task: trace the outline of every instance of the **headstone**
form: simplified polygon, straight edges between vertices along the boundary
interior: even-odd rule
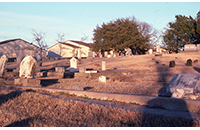
[[[99,76],[99,80],[100,82],[104,82],[105,84],[106,80],[106,76]]]
[[[161,53],[160,46],[156,46],[156,53]]]
[[[81,49],[79,47],[78,52],[78,59],[81,59]]]
[[[37,63],[37,61],[31,56],[26,56],[22,61],[20,64],[20,68],[19,75],[20,78],[33,78],[34,75],[33,74],[35,70]]]
[[[70,72],[76,72],[77,70],[77,59],[73,57],[70,59]]]
[[[55,67],[55,72],[65,72],[65,67]]]
[[[79,67],[79,73],[85,73],[86,69],[85,67]]]
[[[89,51],[91,52],[88,52],[88,56],[87,59],[92,59],[93,57],[93,52]]]
[[[8,60],[7,56],[6,55],[2,55],[4,56],[1,56],[0,61],[0,77],[2,77],[5,70],[6,64],[6,63]]]
[[[177,89],[183,89],[184,93],[187,94],[199,93],[200,91],[200,74],[175,74],[168,85],[166,89],[166,92],[169,93],[173,94],[173,93],[177,91]]]
[[[192,60],[190,59],[188,59],[186,65],[188,66],[192,66]]]
[[[151,49],[150,48],[148,52],[150,53],[148,54],[153,54],[153,50]]]
[[[102,61],[102,70],[105,71],[106,71],[106,62],[104,61]]]
[[[170,61],[169,66],[170,67],[175,67],[175,61]]]

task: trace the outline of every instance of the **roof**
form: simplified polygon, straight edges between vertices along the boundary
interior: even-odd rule
[[[80,48],[80,47],[67,43],[60,43],[68,46],[69,46],[73,48]]]
[[[89,47],[91,46],[91,43],[85,43],[80,41],[68,40],[66,41],[65,42],[65,43],[69,41],[71,42],[75,42],[75,43]]]
[[[35,45],[24,40],[20,38],[16,39],[13,39],[7,40],[0,42],[0,45],[5,44],[11,42],[13,42],[17,40],[20,40],[25,42],[38,48],[39,48],[39,47]]]

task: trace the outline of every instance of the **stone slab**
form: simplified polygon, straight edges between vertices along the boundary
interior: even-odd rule
[[[64,73],[62,72],[47,72],[47,77],[51,77],[62,78],[64,77]]]
[[[55,72],[65,72],[65,67],[55,67]]]
[[[16,78],[18,79],[14,79],[14,83],[15,85],[26,86],[40,87],[41,87],[41,80],[37,79],[30,79]]]
[[[98,73],[98,71],[85,71],[85,73]]]
[[[175,74],[171,80],[167,87],[167,93],[173,93],[177,90],[175,89],[183,89],[186,95],[187,92],[188,93],[195,93],[200,92],[200,83],[199,78],[200,80],[200,74]]]

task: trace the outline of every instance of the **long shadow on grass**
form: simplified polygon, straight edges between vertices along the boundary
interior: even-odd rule
[[[13,99],[21,95],[22,91],[15,90],[17,91],[13,91],[5,95],[3,94],[0,95],[0,105],[3,103],[7,102],[8,100]]]
[[[24,120],[14,122],[4,127],[26,127],[30,126],[30,124],[33,120],[33,118],[29,117],[30,118],[22,119]]]
[[[193,124],[193,120],[189,112],[187,112],[188,110],[188,108],[184,100],[180,99],[174,99],[174,101],[172,103],[171,100],[170,100],[165,99],[171,97],[171,94],[167,94],[166,91],[166,84],[163,84],[162,88],[159,90],[158,94],[162,97],[158,97],[154,99],[147,102],[147,105],[144,111],[143,110],[142,124],[140,125],[147,127],[174,127],[176,126],[181,127],[192,126]],[[165,67],[159,65],[159,60],[155,60],[155,62],[157,65],[157,71],[159,74],[158,78],[159,76],[158,82],[168,82],[167,79],[168,74],[163,74],[169,72],[169,67],[165,65]],[[187,119],[179,117],[172,117],[167,114],[159,113],[159,109],[161,111],[160,109],[167,109],[170,111],[169,109],[174,110],[174,108],[178,111],[185,111],[184,115],[188,118]],[[154,109],[154,111],[158,114],[151,114],[149,113],[149,109]],[[164,73],[162,72],[164,69]],[[173,112],[176,113],[176,111]],[[160,94],[163,93],[165,94]],[[162,98],[164,97],[166,98]]]

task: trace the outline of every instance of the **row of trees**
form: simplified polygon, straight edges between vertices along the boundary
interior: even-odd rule
[[[191,16],[187,17],[182,15],[176,15],[175,18],[176,18],[175,22],[169,22],[168,27],[168,29],[166,29],[163,35],[164,43],[167,45],[168,49],[173,50],[177,50],[183,47],[184,47],[185,44],[191,44],[196,42],[200,40],[200,10],[197,14],[196,18],[192,18]]]
[[[127,18],[124,18],[114,20],[116,21],[111,21],[107,23],[103,23],[103,25],[99,26],[98,24],[95,30],[94,28],[94,37],[93,39],[94,43],[91,48],[93,51],[98,52],[99,50],[104,51],[114,50],[117,51],[122,51],[126,48],[130,48],[134,54],[138,53],[139,54],[143,54],[145,49],[147,49],[151,47],[155,42],[156,36],[157,31],[152,28],[148,23],[142,22],[138,22],[134,17],[130,18],[131,17]]]
[[[107,23],[103,23],[101,26],[97,25],[97,26],[94,30],[94,39],[93,37],[94,44],[93,44],[91,49],[96,52],[100,51],[110,51],[108,50],[122,51],[126,48],[130,48],[134,54],[138,53],[139,54],[143,54],[145,50],[156,45],[156,42],[158,42],[160,37],[161,37],[163,38],[164,44],[163,46],[165,46],[170,50],[178,50],[184,47],[185,44],[191,44],[200,41],[200,10],[197,14],[196,18],[192,18],[191,16],[188,17],[180,15],[176,15],[175,18],[176,18],[175,22],[169,22],[167,27],[161,36],[159,36],[158,32],[151,26],[147,23],[143,22],[138,22],[134,17],[130,18],[123,18],[114,20]]]

